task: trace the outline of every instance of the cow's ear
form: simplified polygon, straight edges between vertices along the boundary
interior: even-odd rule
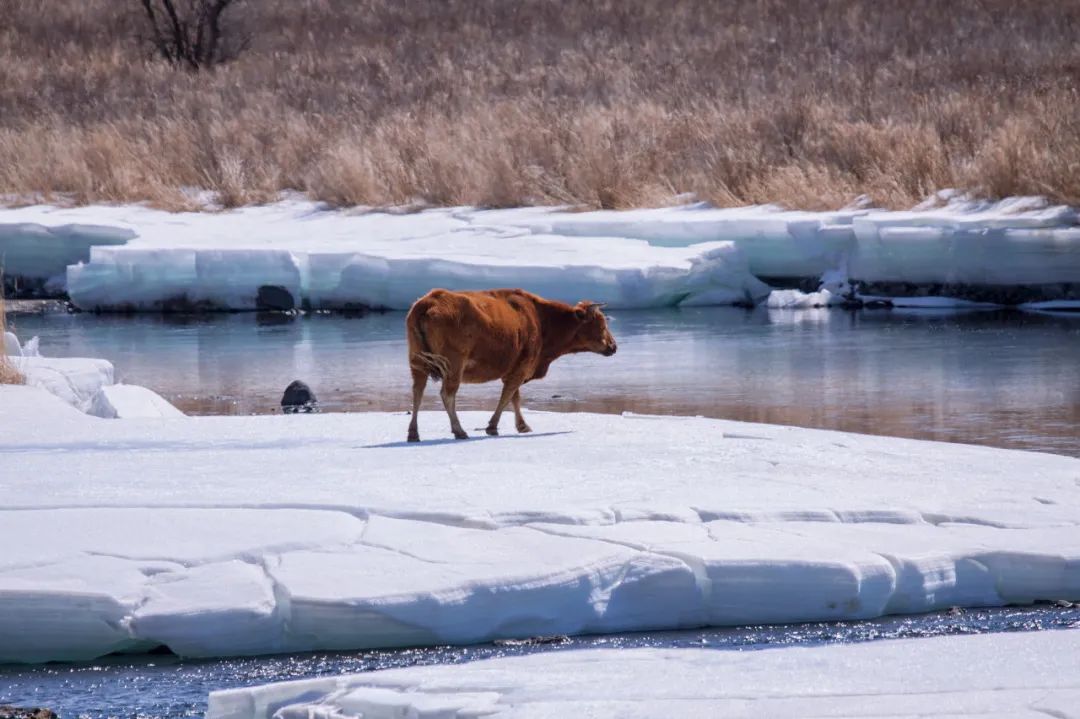
[[[605,305],[602,303],[587,301],[580,301],[575,307],[575,313],[579,320],[589,319],[599,314],[601,310]]]

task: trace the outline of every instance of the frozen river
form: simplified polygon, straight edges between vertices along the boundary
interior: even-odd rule
[[[620,350],[616,357],[576,356],[557,362],[546,380],[526,388],[527,405],[543,410],[686,414],[1031,449],[1080,456],[1080,315],[1050,315],[1014,312],[964,313],[817,310],[781,311],[712,308],[612,313]],[[324,411],[405,410],[409,396],[402,313],[362,317],[219,315],[192,317],[111,316],[52,314],[14,316],[14,326],[24,338],[37,334],[47,355],[105,357],[114,362],[120,380],[152,387],[191,414],[274,413],[283,387],[297,377],[313,385]],[[426,648],[185,661],[168,654],[109,657],[95,662],[28,667],[0,666],[0,704],[46,705],[68,718],[201,716],[209,690],[267,682],[421,664],[454,663],[510,654],[588,647],[700,647],[702,651],[739,650],[964,633],[1049,629],[1076,625],[1080,609],[1043,606],[962,611],[871,620],[569,638],[549,644]],[[490,406],[498,387],[466,387],[461,398],[466,409]],[[429,391],[429,407],[437,407],[437,393]]]
[[[575,356],[558,361],[545,380],[525,387],[526,404],[534,409],[695,415],[1036,450],[1080,456],[1080,313],[1055,315],[1014,312],[937,313],[929,312],[703,308],[612,313],[620,350],[615,357]],[[276,412],[282,390],[292,379],[303,379],[317,392],[323,411],[405,410],[409,404],[409,380],[401,312],[355,318],[327,315],[296,317],[242,315],[175,316],[20,315],[13,319],[20,336],[41,335],[43,351],[48,355],[106,357],[116,364],[119,380],[150,387],[192,414],[242,414]],[[465,387],[458,399],[464,408],[487,408],[497,399],[498,385]],[[429,388],[427,407],[438,408],[437,392]]]

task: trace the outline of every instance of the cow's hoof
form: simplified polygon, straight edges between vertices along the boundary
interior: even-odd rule
[[[497,427],[487,427],[485,430],[489,436],[498,436],[499,434]]]
[[[418,442],[421,440],[420,439],[418,434],[409,434],[407,440],[409,442]]]
[[[468,439],[469,435],[463,431],[458,432],[453,432],[455,439],[462,440]]]
[[[523,424],[517,425],[517,431],[520,433],[528,433],[532,431],[531,427],[525,423],[521,423]]]

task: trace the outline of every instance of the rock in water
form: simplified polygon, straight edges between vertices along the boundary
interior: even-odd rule
[[[292,294],[286,288],[276,285],[263,285],[258,288],[256,300],[256,308],[260,311],[274,311],[289,312],[296,309],[296,303]]]
[[[0,719],[57,719],[57,715],[50,710],[42,708],[19,708],[11,706],[0,706]]]
[[[281,405],[283,413],[313,412],[316,408],[317,404],[317,400],[315,395],[309,387],[303,382],[299,380],[295,380],[287,387],[281,400]]]

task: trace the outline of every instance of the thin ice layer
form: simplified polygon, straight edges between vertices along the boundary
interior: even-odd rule
[[[601,718],[692,716],[757,717],[931,717],[1079,717],[1080,677],[1074,661],[1080,649],[1080,629],[1041,632],[894,640],[856,644],[741,651],[706,649],[655,649],[555,651],[462,664],[406,668],[213,692],[210,697],[207,719],[278,719],[488,716],[523,719],[553,719],[578,715]]]

